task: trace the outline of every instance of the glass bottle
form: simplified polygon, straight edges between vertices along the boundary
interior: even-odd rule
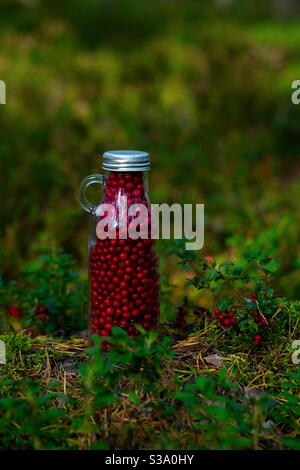
[[[151,206],[148,190],[148,173],[150,169],[150,158],[147,152],[118,150],[104,153],[102,167],[106,173],[87,176],[81,183],[79,191],[79,203],[91,215],[88,246],[89,254],[89,288],[90,292],[88,329],[90,338],[92,333],[102,336],[109,336],[113,326],[118,326],[126,330],[131,337],[140,334],[135,325],[140,325],[146,330],[157,328],[159,320],[159,283],[158,260],[156,249],[157,241],[151,238]],[[98,182],[105,187],[98,206],[91,205],[86,198],[86,187]],[[102,341],[105,350],[108,346],[107,342]]]

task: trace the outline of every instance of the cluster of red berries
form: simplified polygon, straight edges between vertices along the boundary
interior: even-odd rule
[[[255,323],[257,323],[260,327],[269,326],[270,328],[274,328],[275,327],[275,323],[273,322],[269,322],[269,321],[266,315],[262,315],[255,309],[253,309],[251,313],[254,319]]]
[[[109,336],[113,326],[118,326],[126,330],[131,337],[140,334],[134,326],[135,322],[147,330],[157,327],[159,314],[159,286],[158,261],[154,248],[155,241],[148,238],[133,239],[129,237],[125,239],[120,238],[118,229],[119,211],[119,196],[127,195],[127,208],[132,204],[140,203],[149,208],[145,196],[142,173],[138,172],[124,173],[111,172],[106,182],[105,193],[106,197],[102,203],[114,204],[116,212],[116,239],[107,238],[103,240],[97,237],[96,243],[90,250],[91,319],[91,334],[96,333],[102,336]],[[148,220],[147,229],[149,236]],[[103,342],[104,346],[109,346]]]
[[[186,324],[184,320],[187,313],[186,309],[181,306],[181,307],[178,308],[178,311],[174,322],[174,326],[179,329],[184,330],[185,330],[187,325]]]
[[[48,314],[49,314],[49,308],[46,306],[42,305],[35,307],[34,313],[35,317],[34,322],[35,326],[34,329],[30,329],[26,330],[26,334],[29,335],[33,339],[35,338],[37,333],[41,335],[45,335],[45,332],[41,326],[46,323]]]
[[[36,316],[37,314],[39,318],[39,320],[44,321],[47,319],[47,315],[49,314],[49,308],[46,306],[43,305],[36,307],[34,312]]]
[[[217,317],[219,321],[222,326],[227,327],[235,325],[237,323],[235,318],[234,316],[234,312],[231,310],[224,312],[222,312],[218,307],[214,312]]]
[[[38,323],[40,326],[42,322],[46,322],[47,318],[47,316],[49,313],[49,309],[47,306],[41,305],[37,307],[36,307],[34,311],[36,318],[38,318],[38,322],[36,322],[34,318],[34,323]],[[22,315],[22,310],[16,306],[15,305],[11,305],[8,309],[9,314],[15,318],[20,318]],[[44,330],[38,326],[36,328],[32,329],[33,328],[27,329],[25,333],[33,338],[37,337],[36,336],[36,332],[37,330],[39,334],[45,334]]]
[[[256,334],[254,337],[253,341],[254,345],[258,346],[260,345],[262,340],[262,336],[260,334]]]
[[[105,187],[104,191],[107,199],[103,202],[110,202],[113,200],[118,200],[121,194],[127,196],[127,202],[128,206],[133,205],[131,204],[141,203],[148,207],[147,201],[145,197],[145,191],[142,172],[111,172],[106,180]]]

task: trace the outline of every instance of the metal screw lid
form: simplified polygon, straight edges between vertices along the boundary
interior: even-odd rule
[[[112,151],[108,151],[103,154],[103,161],[102,168],[106,170],[115,171],[125,171],[123,172],[132,171],[150,171],[150,156],[147,152],[132,150],[114,150]]]

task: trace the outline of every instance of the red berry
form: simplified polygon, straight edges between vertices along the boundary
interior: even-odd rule
[[[187,315],[187,313],[186,309],[182,308],[184,307],[179,307],[178,312],[178,316],[183,318],[183,317]]]
[[[273,328],[277,325],[273,322],[271,322],[269,326],[271,327],[269,328]]]
[[[217,307],[214,311],[215,315],[218,316],[221,314],[221,310],[218,308]]]
[[[251,298],[253,299],[257,299],[257,293],[256,292],[252,292],[251,294]]]
[[[22,313],[20,309],[13,305],[8,308],[8,311],[11,316],[12,316],[16,318],[20,318],[22,315]]]
[[[46,319],[46,315],[45,314],[41,314],[40,316],[39,314],[39,318],[42,322],[43,321]]]
[[[210,256],[207,256],[203,258],[205,260],[209,262],[213,262],[214,260],[214,258]]]
[[[49,308],[47,306],[41,305],[37,307],[36,306],[34,313],[38,315],[39,314],[48,314],[49,312]]]
[[[34,331],[32,329],[28,329],[25,333],[30,336],[34,339],[36,336],[34,335]]]
[[[229,327],[231,325],[231,321],[230,318],[225,318],[223,321],[223,323],[225,327]]]
[[[228,317],[231,318],[235,317],[234,316],[234,312],[233,311],[229,311],[228,313]]]
[[[262,336],[258,334],[257,333],[254,337],[255,340],[260,341],[261,341],[262,337]]]

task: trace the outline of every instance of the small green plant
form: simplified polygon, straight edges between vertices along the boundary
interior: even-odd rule
[[[109,350],[105,359],[101,349],[102,345],[98,335],[93,335],[93,339],[95,346],[89,350],[89,354],[94,356],[94,360],[83,365],[81,371],[86,380],[89,389],[91,389],[93,383],[92,378],[97,378],[102,377],[110,387],[116,384],[122,376],[122,371],[120,367],[126,371],[126,378],[132,383],[134,388],[141,386],[146,391],[155,391],[157,383],[161,376],[162,372],[170,359],[175,354],[170,348],[171,339],[166,336],[161,339],[158,332],[154,330],[146,331],[138,325],[136,326],[142,334],[132,339],[123,328],[115,327],[112,328],[112,336],[106,337],[106,341],[112,346]],[[114,365],[118,365],[117,369]]]
[[[267,394],[263,394],[257,399],[245,399],[239,387],[228,379],[227,370],[222,368],[216,378],[212,377],[202,377],[196,378],[195,382],[187,384],[182,391],[175,394],[176,398],[183,403],[193,419],[192,429],[196,448],[215,449],[254,449],[277,447],[278,442],[284,442],[293,448],[299,448],[299,442],[294,436],[299,435],[300,428],[297,421],[300,415],[300,408],[297,398],[291,393],[282,393],[275,399]],[[290,435],[283,440],[276,436],[275,423],[285,426],[285,432]],[[294,384],[286,384],[286,389],[294,389]],[[297,377],[300,378],[298,370]]]
[[[46,388],[41,385],[40,381],[31,381],[27,378],[11,380],[5,375],[0,377],[0,436],[2,449],[42,449],[61,448],[61,440],[65,433],[65,427],[68,421],[67,415],[64,409],[59,408],[57,400],[58,394],[53,392],[49,393]]]
[[[0,324],[3,330],[11,329],[26,329],[27,334],[33,337],[51,333],[68,334],[73,331],[79,331],[85,328],[85,314],[87,306],[87,289],[86,284],[79,281],[79,276],[74,270],[75,261],[66,253],[49,250],[48,252],[39,256],[35,262],[25,269],[22,274],[24,282],[11,281],[6,284],[0,283]]]
[[[274,282],[278,276],[278,268],[279,260],[274,260],[258,250],[254,250],[244,254],[241,265],[237,265],[231,261],[226,261],[219,264],[211,257],[201,258],[194,254],[179,254],[183,266],[190,266],[194,271],[194,275],[186,284],[193,285],[198,291],[209,290],[213,295],[215,304],[214,315],[223,330],[230,336],[239,337],[241,349],[243,344],[252,342],[255,347],[280,341],[281,333],[286,330],[288,318],[283,307],[283,299],[276,295],[273,288]]]

